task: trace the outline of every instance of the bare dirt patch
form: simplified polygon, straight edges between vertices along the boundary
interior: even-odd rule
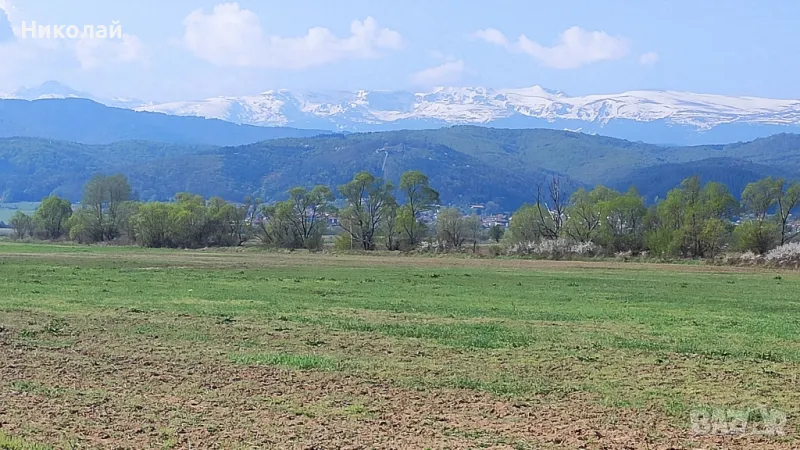
[[[515,401],[465,389],[409,389],[396,386],[389,382],[335,372],[297,371],[271,367],[231,365],[197,343],[170,346],[146,345],[147,335],[124,345],[98,337],[87,336],[69,348],[39,348],[4,337],[0,346],[0,380],[0,403],[0,430],[8,434],[62,446],[69,441],[83,448],[222,448],[241,447],[280,448],[396,448],[544,448],[651,449],[708,448],[793,448],[793,444],[766,438],[693,437],[690,431],[666,421],[661,410],[602,407],[587,393],[577,393],[556,401],[537,400]]]

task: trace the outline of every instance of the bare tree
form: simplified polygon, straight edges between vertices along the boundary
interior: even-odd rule
[[[536,207],[539,218],[538,222],[540,229],[540,233],[544,238],[555,239],[559,237],[563,226],[568,199],[561,187],[561,181],[559,177],[553,176],[547,186],[548,199],[544,198],[542,183],[537,184],[537,196]]]

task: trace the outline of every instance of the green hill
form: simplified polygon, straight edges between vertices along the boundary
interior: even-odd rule
[[[508,210],[534,198],[537,184],[553,175],[569,178],[569,187],[602,184],[624,188],[633,183],[650,200],[663,195],[687,176],[698,173],[704,180],[725,182],[736,196],[747,182],[765,176],[800,177],[800,135],[783,134],[750,142],[716,146],[666,147],[571,132],[539,129],[514,130],[485,128],[469,126],[417,131],[399,131],[270,140],[242,146],[225,147],[129,141],[105,145],[88,145],[42,139],[20,138],[0,139],[0,188],[5,201],[36,201],[53,192],[77,201],[84,182],[97,172],[126,174],[142,199],[166,199],[181,191],[191,191],[207,196],[218,195],[234,201],[252,193],[269,200],[280,198],[288,188],[298,185],[326,184],[334,186],[348,180],[358,170],[367,170],[396,182],[403,171],[417,169],[426,172],[439,190],[445,203],[496,202]]]

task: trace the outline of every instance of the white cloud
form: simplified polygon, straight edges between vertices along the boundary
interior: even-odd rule
[[[351,24],[349,37],[337,37],[328,28],[316,27],[309,29],[306,35],[297,37],[267,36],[262,29],[258,16],[250,10],[243,9],[236,3],[223,3],[215,6],[209,15],[200,9],[189,14],[184,21],[185,28],[184,45],[198,57],[220,66],[252,66],[299,69],[322,65],[345,59],[362,59],[378,57],[386,50],[397,50],[403,47],[403,37],[397,32],[387,28],[380,28],[373,17],[368,17],[363,21],[355,20]]]
[[[65,67],[74,67],[76,60],[82,70],[90,70],[102,67],[114,68],[121,63],[141,62],[149,59],[149,50],[136,35],[123,34],[122,38],[116,39],[83,37],[79,39],[43,39],[21,38],[21,24],[25,19],[23,12],[13,6],[10,0],[0,0],[0,15],[5,11],[18,39],[0,45],[1,72],[7,75],[14,73],[21,74],[37,72],[64,72]]]
[[[442,85],[456,82],[460,80],[465,70],[465,65],[463,60],[447,61],[440,65],[432,67],[413,73],[410,78],[413,85],[425,86]]]
[[[19,32],[18,28],[13,25],[18,19],[16,10],[9,0],[0,0],[0,43],[12,41]]]
[[[10,0],[0,0],[0,10],[4,11],[7,15],[9,20],[12,21],[17,20],[17,12]]]
[[[492,44],[505,47],[509,45],[508,39],[506,37],[502,32],[496,29],[492,28],[487,28],[487,29],[475,31],[472,35],[472,37],[482,40]]]
[[[81,38],[75,45],[75,54],[83,70],[92,70],[100,67],[114,65],[121,63],[143,62],[149,58],[149,51],[137,36],[124,33],[122,39],[99,39]]]
[[[574,26],[561,33],[557,44],[550,47],[544,46],[530,39],[525,35],[520,35],[516,42],[512,42],[499,30],[491,28],[476,31],[471,36],[495,45],[500,46],[511,52],[525,53],[537,60],[544,66],[559,69],[572,69],[600,61],[621,59],[630,52],[630,42],[626,38],[612,36],[603,31],[590,31]]]
[[[659,57],[658,53],[652,51],[642,54],[639,59],[640,64],[644,65],[651,66],[655,64],[659,61]]]

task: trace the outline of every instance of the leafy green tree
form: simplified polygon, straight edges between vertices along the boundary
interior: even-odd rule
[[[245,203],[241,205],[232,204],[219,197],[212,197],[207,203],[207,222],[206,227],[210,236],[207,237],[208,245],[223,246],[238,246],[247,241],[250,235],[250,228],[248,220],[251,208],[250,199],[245,199]]]
[[[360,172],[354,176],[353,180],[338,187],[339,192],[344,198],[347,205],[340,213],[340,225],[363,250],[374,250],[376,232],[390,210],[390,205],[396,204],[393,185],[367,172]]]
[[[701,185],[699,177],[693,176],[683,181],[681,185],[683,206],[681,220],[683,227],[681,235],[684,241],[683,244],[684,252],[694,256],[702,256],[702,248],[700,236],[705,223],[705,218],[702,213],[702,208]]]
[[[565,234],[575,241],[582,242],[591,242],[595,241],[599,232],[604,219],[604,210],[608,201],[617,197],[619,193],[604,186],[598,186],[590,192],[582,188],[578,189],[571,197],[568,205],[565,209],[566,220],[564,226],[564,230]]]
[[[198,248],[208,245],[209,230],[213,228],[209,226],[209,218],[207,213],[206,202],[201,196],[188,193],[180,193],[176,195],[176,203],[171,210],[170,220],[172,232],[172,241],[174,245],[180,248]]]
[[[552,218],[549,214],[541,214],[541,208],[535,205],[526,204],[519,208],[511,217],[509,227],[509,231],[514,242],[535,242],[550,235],[544,231],[553,229]]]
[[[428,177],[420,171],[407,171],[401,175],[400,184],[400,190],[405,198],[404,210],[400,215],[400,223],[409,245],[412,247],[418,244],[424,233],[425,225],[419,222],[418,216],[421,212],[433,210],[440,203],[440,198],[439,193],[430,186]]]
[[[72,215],[67,222],[67,227],[69,230],[69,235],[70,239],[79,243],[91,243],[96,242],[96,238],[98,234],[98,230],[92,229],[95,225],[95,217],[90,209],[78,208]]]
[[[485,233],[479,217],[473,214],[463,219],[467,235],[467,240],[472,241],[472,249],[473,253],[477,253],[479,243],[485,239]]]
[[[399,224],[401,217],[399,212],[400,208],[394,200],[393,200],[386,204],[387,211],[381,227],[381,232],[387,241],[385,242],[387,250],[391,251],[400,250],[400,239],[401,231],[399,228]]]
[[[301,240],[296,234],[291,218],[292,210],[291,205],[287,202],[280,202],[273,205],[263,205],[261,213],[262,219],[260,223],[259,232],[261,242],[267,246],[292,249],[301,248]]]
[[[112,240],[120,235],[120,227],[121,211],[123,203],[129,201],[132,193],[131,188],[126,178],[121,174],[109,176],[100,174],[95,176],[85,185],[82,200],[83,207],[91,209],[94,217],[91,227],[97,233],[96,240]]]
[[[774,247],[779,240],[780,229],[778,225],[775,221],[761,220],[754,219],[745,221],[735,227],[733,234],[737,248],[742,251],[750,251],[760,254],[764,254]]]
[[[796,237],[798,232],[789,230],[788,221],[792,210],[796,209],[800,204],[800,181],[788,182],[782,179],[778,179],[778,185],[777,208],[778,216],[780,223],[780,245],[783,245]]]
[[[712,181],[701,187],[699,177],[691,177],[684,180],[679,187],[670,191],[665,200],[658,204],[650,221],[650,226],[646,240],[647,245],[655,254],[695,257],[713,256],[727,243],[731,228],[730,222],[738,207],[737,202],[724,185]]]
[[[328,186],[317,185],[309,191],[301,187],[296,187],[289,191],[289,203],[291,210],[288,219],[294,229],[294,234],[299,238],[301,248],[314,249],[321,247],[323,233],[327,225],[324,215],[332,209],[330,204],[334,199],[334,194]]]
[[[740,249],[752,251],[763,254],[779,243],[785,243],[789,212],[800,200],[800,192],[791,187],[784,193],[784,188],[786,184],[784,180],[769,177],[747,184],[743,190],[741,198],[744,209],[753,216],[754,220],[748,220],[738,226],[735,233],[737,245]],[[769,217],[769,211],[777,205],[778,217]]]
[[[34,222],[33,217],[30,216],[21,211],[16,211],[9,221],[9,225],[14,229],[15,237],[17,239],[23,239],[27,236],[33,236],[34,230]]]
[[[627,193],[614,195],[600,203],[602,219],[598,237],[599,244],[614,251],[630,251],[637,252],[642,250],[644,246],[644,220],[647,210],[641,197],[635,189],[631,188]]]
[[[289,199],[272,205],[266,205],[261,209],[262,221],[260,229],[261,241],[267,245],[291,249],[304,248],[312,250],[321,248],[323,234],[327,227],[326,213],[335,211],[331,203],[334,199],[333,192],[326,186],[316,186],[310,190],[300,187],[293,188],[289,192]]]
[[[34,215],[34,221],[47,239],[55,240],[60,238],[67,229],[66,223],[73,212],[70,201],[54,196],[50,196],[42,200]]]
[[[773,179],[771,176],[757,181],[747,184],[742,193],[741,200],[746,211],[753,214],[758,221],[762,221],[766,219],[770,208],[774,206],[780,194],[780,180]]]
[[[704,257],[714,258],[727,243],[730,232],[729,222],[720,218],[712,217],[705,222],[701,235],[703,246]]]
[[[132,221],[137,239],[137,242],[144,246],[157,248],[173,246],[172,236],[174,232],[173,225],[171,221],[174,216],[175,205],[159,202],[150,202],[142,205],[133,217]]]
[[[438,214],[436,224],[437,236],[438,240],[447,246],[454,249],[460,249],[470,235],[470,226],[467,220],[459,210],[455,208],[443,208]]]
[[[496,224],[489,228],[489,237],[497,243],[499,243],[504,236],[505,230],[500,224]]]
[[[133,218],[138,211],[142,203],[133,200],[122,202],[119,206],[117,217],[119,235],[126,236],[130,241],[135,242],[136,240],[135,227],[133,222]]]

